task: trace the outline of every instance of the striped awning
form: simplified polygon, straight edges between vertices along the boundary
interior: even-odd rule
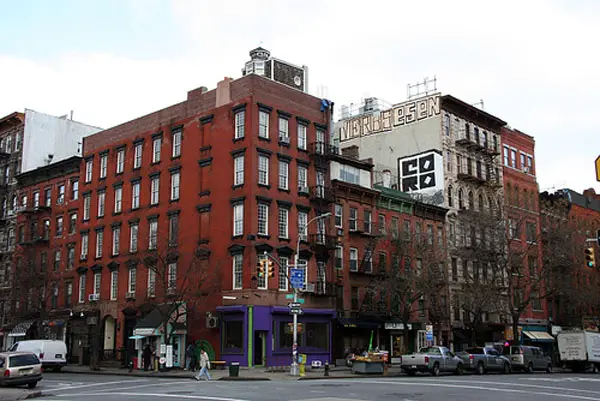
[[[22,322],[16,325],[11,331],[8,335],[10,337],[17,337],[26,336],[26,334],[29,329],[33,323],[33,321],[30,321],[26,322]]]

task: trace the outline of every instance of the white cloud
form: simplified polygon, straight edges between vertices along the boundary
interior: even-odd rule
[[[414,2],[292,1],[240,1],[202,2],[194,0],[174,0],[168,13],[177,21],[177,26],[152,27],[176,33],[185,50],[175,58],[165,58],[157,47],[155,58],[143,60],[98,53],[70,54],[42,63],[0,54],[0,75],[7,78],[0,101],[0,109],[4,114],[27,107],[61,115],[74,108],[76,120],[108,127],[183,100],[187,91],[202,85],[212,88],[225,76],[238,77],[250,50],[261,43],[277,57],[309,66],[311,90],[326,84],[328,96],[338,104],[358,102],[363,95],[377,96],[393,104],[406,98],[406,84],[437,74],[439,90],[472,103],[484,98],[486,110],[536,138],[539,182],[542,188],[567,185],[579,191],[595,184],[593,163],[600,147],[600,136],[595,130],[597,109],[600,102],[600,83],[595,75],[600,59],[597,53],[595,39],[600,37],[600,5],[594,2],[571,4],[565,1],[511,0],[494,3],[471,0]],[[129,1],[127,10],[135,12],[131,23],[141,29],[163,11],[160,2]]]

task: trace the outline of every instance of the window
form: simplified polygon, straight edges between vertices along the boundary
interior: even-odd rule
[[[180,172],[178,171],[176,172],[172,172],[171,175],[171,201],[178,200],[180,196]]]
[[[457,173],[460,174],[462,173],[463,168],[462,163],[462,159],[461,155],[458,155],[457,153],[456,157]]]
[[[223,321],[223,349],[229,352],[242,352],[244,341],[244,324],[242,320],[236,320],[232,321]]]
[[[279,120],[279,141],[285,143],[289,143],[289,121],[285,118],[280,117]]]
[[[433,226],[431,225],[427,225],[427,237],[428,245],[429,245],[433,246],[434,242],[434,233]]]
[[[54,263],[53,268],[54,272],[58,272],[60,271],[61,257],[61,250],[55,250],[54,255]],[[46,255],[44,252],[43,257],[44,255],[43,259],[46,259]],[[44,266],[46,263],[44,260],[42,262]]]
[[[120,186],[115,188],[115,196],[114,209],[114,213],[121,213],[122,209],[122,187]]]
[[[245,134],[245,111],[240,111],[235,114],[235,130],[234,137],[235,139],[239,139],[244,138]]]
[[[158,225],[158,220],[153,219],[149,221],[149,242],[148,249],[152,250],[156,249],[157,245]]]
[[[350,248],[350,255],[349,270],[354,272],[358,271],[358,249],[354,248]]]
[[[464,193],[462,188],[461,187],[458,191],[458,208],[462,210],[463,208],[464,210]]]
[[[66,283],[65,290],[65,305],[66,307],[70,307],[72,303],[73,285],[73,283],[69,281],[69,282]]]
[[[445,114],[444,117],[444,131],[446,135],[446,136],[450,136],[450,116],[447,114]]]
[[[172,133],[172,157],[175,158],[180,156],[181,155],[181,151],[182,131],[178,130]]]
[[[372,231],[372,214],[370,210],[364,210],[363,212],[364,214],[363,231],[370,234]]]
[[[289,188],[288,182],[289,180],[289,162],[281,160],[279,162],[279,189],[286,190],[290,189]]]
[[[452,171],[452,155],[450,151],[446,151],[446,166],[447,172],[451,173]]]
[[[79,197],[79,181],[77,180],[73,180],[71,184],[71,200],[77,200]]]
[[[268,287],[268,281],[266,275],[266,271],[265,274],[259,275],[257,279],[257,283],[258,289],[267,289]],[[263,255],[259,255],[259,262],[267,259],[267,257]]]
[[[391,221],[390,228],[391,226],[391,233],[393,238],[397,238],[399,233],[399,218],[396,216],[392,216]]]
[[[158,137],[153,139],[153,152],[152,163],[156,163],[160,162],[161,158],[161,154],[162,138]]]
[[[83,303],[85,302],[85,298],[86,288],[85,290],[86,284],[86,276],[82,273],[79,278],[79,294],[78,301],[79,303]]]
[[[159,187],[160,183],[159,176],[156,176],[151,179],[151,199],[150,204],[153,205],[157,205],[159,202]]]
[[[287,278],[288,264],[289,262],[287,257],[280,257],[279,260],[279,264],[280,264],[279,268],[278,277],[278,289],[281,291],[288,291],[288,276]]]
[[[85,179],[86,183],[88,183],[92,181],[93,165],[93,159],[92,161],[91,159],[86,161],[85,175]]]
[[[147,282],[147,294],[149,298],[153,298],[155,297],[156,289],[156,269],[155,271],[153,267],[148,269]]]
[[[537,241],[537,227],[535,223],[527,222],[526,225],[526,236],[527,242],[534,243],[538,242]]]
[[[298,143],[297,146],[299,149],[306,150],[307,148],[307,128],[306,126],[302,124],[298,124],[297,127],[297,139]]]
[[[75,245],[73,244],[69,244],[67,248],[67,269],[70,270],[74,268],[75,262]]]
[[[233,256],[233,289],[243,289],[243,254],[237,254]]]
[[[353,184],[360,185],[360,170],[356,167],[345,165],[340,165],[340,180]]]
[[[40,195],[39,191],[37,191],[33,193],[33,206],[34,208],[38,208],[40,205]]]
[[[307,182],[308,170],[306,166],[299,165],[297,166],[298,178],[298,191],[302,193],[308,193],[308,184]]]
[[[519,166],[521,170],[525,170],[526,164],[526,155],[521,152],[519,152],[520,156],[520,166]]]
[[[444,247],[443,236],[443,228],[442,226],[438,226],[437,229],[437,245],[440,249]]]
[[[356,208],[350,208],[349,211],[349,230],[352,231],[357,231],[358,229],[358,225],[357,221],[358,211]]]
[[[125,155],[125,149],[121,149],[117,151],[116,156],[116,174],[118,174],[123,173],[124,169]]]
[[[509,218],[509,235],[511,239],[517,239],[517,234],[518,236],[516,222],[511,218]]]
[[[81,253],[80,257],[82,260],[87,259],[88,250],[89,236],[87,233],[82,233],[81,236]]]
[[[379,252],[378,266],[379,272],[383,272],[382,273],[387,271],[387,254],[384,252]]]
[[[106,193],[103,191],[98,193],[98,202],[97,217],[104,217],[105,213],[105,207]]]
[[[415,225],[415,237],[417,242],[420,243],[422,239],[422,225],[420,222],[416,222]]]
[[[533,157],[531,156],[527,156],[527,164],[528,172],[531,174],[533,174]]]
[[[63,218],[64,217],[60,216],[56,218],[56,236],[62,236],[63,232],[63,226],[64,228],[63,222]]]
[[[120,251],[120,236],[121,232],[120,227],[117,226],[112,228],[112,255],[114,256],[119,255]]]
[[[101,258],[103,254],[103,234],[104,234],[103,230],[100,230],[96,231],[96,252],[95,257],[97,258]]]
[[[259,203],[258,206],[258,234],[261,235],[268,235],[268,223],[269,205],[268,205],[264,203]]]
[[[140,168],[142,164],[143,144],[141,143],[137,143],[134,147],[134,159],[133,168],[135,169]]]
[[[511,149],[510,151],[511,157],[511,166],[514,168],[516,168],[517,164],[516,158],[517,153],[515,149]]]
[[[139,225],[136,221],[136,223],[131,223],[130,226],[130,237],[129,252],[132,253],[137,252],[138,246],[138,235]]]
[[[259,111],[259,137],[265,138],[269,138],[269,117],[270,117],[269,113],[268,113],[264,111]]]
[[[286,208],[279,208],[278,223],[278,237],[284,239],[290,238],[289,237],[289,210]]]
[[[234,185],[243,185],[244,183],[244,155],[240,155],[234,158]]]
[[[306,241],[307,239],[307,231],[308,213],[305,211],[298,211],[298,235],[300,239]]]
[[[108,155],[105,154],[101,156],[100,161],[100,173],[99,178],[101,179],[106,178],[107,174],[107,169]]]
[[[372,250],[366,248],[364,251],[365,251],[364,262],[364,271],[367,273],[372,273],[373,269],[373,254]]]
[[[338,269],[343,269],[343,252],[344,250],[342,246],[337,246],[335,250],[335,268]]]
[[[132,209],[138,209],[140,204],[140,181],[135,181],[137,182],[132,183]]]
[[[51,207],[52,203],[52,189],[50,188],[46,188],[44,191],[44,205],[47,207]]]
[[[173,262],[168,264],[168,275],[167,290],[170,291],[175,291],[177,287],[177,263]]]
[[[138,269],[134,266],[133,266],[129,268],[128,287],[128,292],[131,294],[135,294],[136,290],[137,270]]]
[[[335,223],[335,227],[340,228],[342,228],[343,224],[343,209],[342,205],[336,204],[335,203],[334,209]]]
[[[233,236],[242,236],[244,228],[243,225],[244,203],[238,203],[233,206]]]
[[[258,183],[261,185],[269,185],[269,158],[266,156],[259,155],[258,172]]]
[[[173,214],[169,216],[169,246],[177,246],[178,242],[178,235],[179,219],[179,215],[177,214]]]
[[[110,288],[110,300],[116,300],[118,295],[118,270],[113,270],[115,271],[111,271],[110,275],[111,279]]]
[[[94,276],[94,288],[93,293],[97,295],[99,295],[101,290],[101,273],[95,273]]]
[[[488,146],[488,133],[485,131],[483,131],[482,134],[482,146],[485,148],[489,147]]]

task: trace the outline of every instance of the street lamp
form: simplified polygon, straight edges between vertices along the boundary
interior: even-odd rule
[[[294,313],[293,316],[293,339],[292,358],[291,375],[296,376],[298,375],[297,350],[298,324],[298,314]],[[313,222],[319,220],[329,217],[333,213],[328,212],[315,217],[308,221],[304,227],[303,234],[307,236],[308,230],[308,225]],[[300,245],[301,239],[303,236],[298,233],[297,238],[296,250],[295,254],[294,263],[294,267],[298,268]],[[296,303],[298,302],[298,289],[293,287],[293,302]]]

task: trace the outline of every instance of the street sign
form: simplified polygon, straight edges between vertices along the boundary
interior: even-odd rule
[[[302,305],[298,302],[291,302],[287,304],[290,309],[294,309],[302,307],[300,306]]]
[[[433,325],[426,325],[426,340],[429,341],[433,341]]]
[[[303,310],[302,309],[298,307],[299,308],[291,308],[290,310],[290,314],[293,315],[299,315],[303,314]]]
[[[293,268],[291,269],[290,270],[290,281],[292,288],[297,289],[297,288],[301,288],[304,286],[305,278],[305,269]]]
[[[288,300],[292,300],[294,297],[294,295],[292,294],[286,294],[285,298]]]
[[[600,156],[598,156],[595,161],[596,178],[600,183]]]
[[[300,298],[296,300],[298,301],[297,302],[301,303],[299,304],[303,304],[305,303],[305,299],[301,298]],[[600,232],[599,230],[599,234],[600,236]]]

